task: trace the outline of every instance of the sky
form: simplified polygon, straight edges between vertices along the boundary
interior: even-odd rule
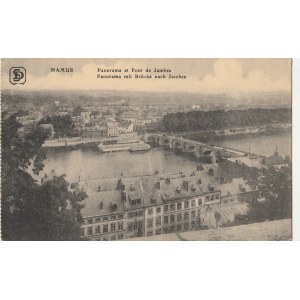
[[[285,59],[163,59],[56,59],[2,59],[2,88],[12,90],[104,90],[166,92],[216,93],[240,94],[252,92],[291,92],[291,59]],[[173,75],[184,75],[187,79],[97,79],[97,68],[105,69],[112,68],[128,69],[143,69],[143,75],[146,69],[162,68],[171,69]],[[22,85],[12,85],[9,81],[9,71],[11,67],[26,67],[26,83]],[[51,68],[61,68],[64,67],[73,68],[74,73],[62,73],[50,72]]]

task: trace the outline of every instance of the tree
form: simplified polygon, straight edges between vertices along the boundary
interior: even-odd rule
[[[78,133],[74,131],[75,126],[70,115],[65,115],[67,116],[56,116],[50,117],[48,116],[40,120],[38,124],[52,124],[54,128],[55,133],[54,137],[56,138],[68,136],[69,137],[77,136],[79,134]]]
[[[38,184],[31,174],[38,175],[44,166],[43,161],[46,157],[42,145],[49,135],[48,131],[39,127],[22,138],[19,136],[18,131],[21,125],[16,121],[16,115],[10,116],[2,113],[2,145],[1,149],[2,157],[2,170],[1,174],[2,186],[1,194],[2,202],[2,239],[7,240],[68,240],[79,239],[79,229],[82,219],[80,212],[83,205],[79,203],[87,196],[84,193],[74,194],[68,190],[68,184],[63,177],[55,177],[41,185]]]

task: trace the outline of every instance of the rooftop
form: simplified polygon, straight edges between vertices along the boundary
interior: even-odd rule
[[[216,164],[202,166],[201,171],[195,171],[189,175],[185,175],[181,173],[175,174],[162,175],[158,174],[133,177],[124,177],[107,179],[85,180],[78,183],[77,188],[86,192],[88,197],[85,201],[86,206],[83,210],[84,217],[112,213],[112,204],[117,204],[117,210],[127,210],[164,204],[171,200],[191,198],[195,196],[199,196],[217,191],[221,191],[221,196],[232,195],[251,191],[251,189],[242,178],[237,178],[231,179],[226,177],[225,183],[220,183],[218,176],[225,176],[227,172],[219,170],[223,166]],[[101,200],[105,206],[101,209],[99,207]]]

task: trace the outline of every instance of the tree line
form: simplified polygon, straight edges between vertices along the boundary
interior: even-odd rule
[[[197,131],[198,130],[217,130],[236,127],[265,125],[275,123],[286,123],[291,122],[291,110],[286,108],[266,109],[259,109],[237,110],[231,110],[227,111],[223,110],[209,111],[196,111],[184,112],[170,113],[164,116],[162,122],[165,130],[171,132]]]

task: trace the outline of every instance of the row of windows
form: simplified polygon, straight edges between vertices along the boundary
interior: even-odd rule
[[[177,210],[187,209],[191,208],[196,207],[197,201],[197,200],[194,199],[192,200],[170,204],[167,204],[163,206],[163,212],[171,212]],[[206,201],[212,201],[216,199],[220,199],[220,195],[219,194],[215,194],[215,195],[206,196]],[[152,215],[154,211],[154,209],[153,208],[149,208],[147,211],[148,216],[149,215]],[[203,199],[199,197],[198,201],[198,205],[203,205]],[[161,207],[156,207],[156,214],[160,214],[161,212]]]
[[[163,217],[163,224],[175,223],[175,220],[177,220],[177,222],[181,222],[183,220],[189,220],[190,214],[192,219],[196,217],[196,211],[192,209],[191,213],[187,212],[174,214],[168,215]],[[161,226],[162,222],[162,218],[161,216],[157,216],[155,219],[155,225],[157,226]],[[154,223],[152,222],[154,221],[153,218],[148,218],[147,221],[147,227],[149,228],[153,227]]]
[[[111,223],[109,227],[109,224],[99,225],[92,227],[94,226],[90,226],[86,228],[81,228],[81,236],[97,234],[106,233],[108,233],[110,228],[110,232],[119,231],[119,230],[123,230],[123,222],[120,222],[116,223]]]
[[[136,205],[141,204],[141,199],[134,199],[136,200],[131,200],[131,205]]]
[[[205,197],[206,202],[217,200],[221,199],[220,198],[220,194],[217,194],[213,195],[206,196],[206,199]]]
[[[137,222],[132,222],[128,223],[128,231],[131,231],[142,230],[143,226],[143,221],[135,221]]]
[[[123,218],[123,214],[118,214],[120,215],[107,216],[103,217],[99,217],[87,219],[85,223],[87,224],[91,224],[95,223],[108,221],[111,220],[121,219]]]
[[[143,211],[141,210],[138,211],[128,212],[128,218],[132,218],[141,217],[143,216]]]
[[[152,230],[148,230],[146,233],[147,236],[152,236],[155,231],[155,236],[156,235],[160,235],[162,233],[171,233],[183,231],[187,231],[191,229],[191,230],[196,229],[196,221],[192,221],[191,224],[187,223],[184,223],[182,227],[182,224],[172,225],[168,227],[163,227],[163,231],[162,229],[157,229],[154,231]]]
[[[119,234],[121,235],[116,235],[110,236],[110,238],[107,236],[102,238],[103,241],[107,241],[111,240],[112,241],[119,240],[123,240],[123,234]]]

